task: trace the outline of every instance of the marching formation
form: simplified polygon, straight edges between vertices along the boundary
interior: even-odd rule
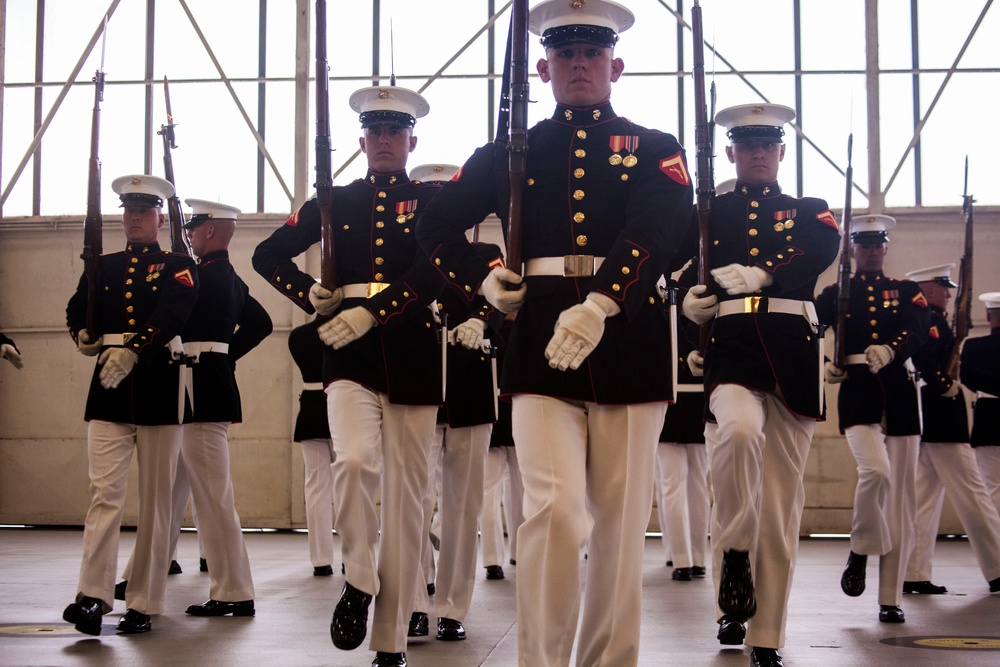
[[[882,270],[895,218],[876,213],[852,221],[849,200],[839,221],[823,198],[787,195],[777,178],[794,109],[771,103],[736,104],[699,119],[697,172],[675,136],[635,123],[612,106],[611,94],[625,67],[614,46],[635,20],[629,8],[609,0],[514,1],[502,131],[459,166],[428,165],[407,171],[417,121],[431,111],[423,95],[394,85],[364,87],[351,96],[368,173],[346,186],[330,186],[326,48],[317,57],[317,193],[253,251],[253,270],[309,317],[288,335],[288,349],[303,381],[294,439],[302,447],[310,560],[314,576],[344,576],[328,627],[334,647],[351,652],[367,641],[376,666],[406,666],[407,641],[429,635],[436,614],[436,640],[462,641],[478,574],[480,533],[486,580],[504,579],[503,565],[516,566],[518,662],[523,667],[590,665],[638,665],[645,532],[655,492],[673,581],[712,577],[718,614],[704,623],[721,645],[748,646],[751,666],[781,666],[805,494],[803,481],[816,423],[826,419],[828,390],[835,386],[840,429],[857,462],[858,480],[842,591],[855,598],[866,591],[868,557],[878,557],[878,622],[904,623],[903,594],[942,594],[947,588],[932,582],[933,549],[944,495],[955,505],[990,592],[1000,591],[1000,291],[981,295],[992,334],[970,339],[972,198],[965,195],[967,248],[956,284],[949,263],[890,278]],[[218,202],[189,198],[185,217],[172,181],[173,120],[163,127],[166,177],[129,173],[111,183],[121,202],[125,249],[103,253],[97,137],[103,73],[97,72],[83,274],[66,307],[66,325],[79,352],[96,360],[85,407],[91,503],[86,515],[79,585],[62,618],[84,634],[99,635],[116,598],[125,602],[118,633],[149,633],[162,606],[177,536],[190,499],[210,584],[208,600],[186,608],[194,616],[254,616],[255,590],[230,478],[228,428],[243,418],[235,365],[272,333],[271,319],[229,261],[240,210]],[[550,117],[526,128],[528,32],[545,48],[535,70],[556,100]],[[134,550],[124,573],[116,572],[127,478],[133,453],[139,470],[139,516]],[[724,129],[736,182],[715,186],[711,164],[715,125]],[[478,241],[477,225],[494,213],[501,221],[506,248]],[[321,277],[310,275],[294,260],[320,243]],[[840,250],[842,280],[823,289],[816,284]],[[20,349],[0,333],[0,355],[21,369]],[[837,354],[824,350],[827,327],[834,331]],[[325,44],[325,1],[317,1],[317,14]],[[951,323],[946,310],[954,287],[960,291]],[[500,496],[510,540],[505,560]],[[170,230],[170,251],[158,244],[163,226]],[[701,9],[696,1],[692,18],[700,41]],[[965,393],[975,395],[970,433]]]

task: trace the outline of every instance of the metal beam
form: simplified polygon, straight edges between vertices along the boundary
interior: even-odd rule
[[[101,36],[104,30],[106,22],[110,19],[121,0],[111,0],[111,4],[107,12],[103,15],[101,21],[70,74],[45,118],[28,147],[22,159],[0,197],[0,208],[3,205],[20,176],[66,96],[70,87],[74,84],[84,63],[92,51],[97,41]]]

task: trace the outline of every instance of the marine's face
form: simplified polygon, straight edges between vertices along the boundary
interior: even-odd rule
[[[929,304],[937,307],[943,310],[947,310],[947,305],[951,297],[951,292],[950,288],[935,282],[921,282],[919,285]]]
[[[158,231],[163,225],[165,220],[159,208],[155,208],[131,206],[125,206],[123,212],[122,225],[128,242],[132,244],[150,244],[157,241]]]
[[[192,229],[186,231],[187,237],[193,254],[197,257],[202,257],[205,253],[208,231],[210,223],[204,223]]]
[[[374,171],[387,173],[404,170],[410,152],[414,150],[418,139],[412,135],[412,130],[389,124],[380,124],[363,129],[364,135],[359,139],[361,148],[366,155],[369,168]]]
[[[856,265],[856,269],[858,273],[874,274],[881,273],[883,269],[885,257],[887,253],[887,245],[881,242],[876,244],[865,243],[861,244],[856,243],[852,244],[852,252]]]
[[[725,148],[728,159],[735,165],[738,179],[751,185],[763,185],[776,182],[779,165],[785,155],[785,144],[777,142],[758,141],[754,142],[743,142],[733,143]]]
[[[571,106],[583,107],[596,105],[607,101],[610,97],[612,84],[618,80],[623,72],[624,64],[620,58],[613,58],[613,49],[585,43],[571,43],[557,47],[546,49],[546,58],[539,60],[536,67],[542,81],[551,84],[554,97],[558,103]]]

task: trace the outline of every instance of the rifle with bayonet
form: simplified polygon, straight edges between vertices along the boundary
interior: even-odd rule
[[[528,13],[527,0],[512,0],[510,73],[509,112],[509,130],[508,147],[509,155],[508,170],[510,189],[507,238],[506,239],[508,268],[518,274],[522,273],[522,241],[521,226],[523,193],[526,167],[527,141],[527,107],[529,99],[528,68]]]
[[[317,0],[315,9],[316,17],[316,137],[315,141],[316,163],[316,198],[321,220],[321,271],[320,282],[323,287],[331,291],[336,288],[336,270],[331,198],[332,194],[332,165],[329,108],[329,68],[327,58],[327,45],[326,32],[327,24],[325,0]]]
[[[971,313],[972,299],[973,251],[973,208],[974,200],[973,196],[968,194],[968,158],[965,160],[965,177],[962,209],[964,218],[965,234],[963,255],[960,264],[958,286],[955,301],[955,311],[952,324],[954,336],[954,346],[951,352],[947,368],[947,374],[953,381],[957,381],[961,345],[973,326]]]
[[[848,161],[845,172],[846,184],[846,189],[842,219],[842,229],[841,250],[838,269],[837,315],[835,332],[835,346],[833,363],[835,367],[843,370],[846,366],[846,336],[847,320],[850,304],[851,252],[851,245],[850,230],[852,222],[852,202],[853,176],[852,157],[853,133],[849,134],[847,151]]]
[[[101,184],[101,163],[99,157],[100,107],[103,97],[105,80],[104,61],[107,18],[105,17],[104,35],[102,39],[101,64],[93,79],[95,90],[89,163],[87,209],[84,227],[84,241],[81,257],[84,263],[84,270],[88,283],[86,318],[85,326],[89,342],[95,342],[101,334],[98,330],[98,305],[101,265],[101,256],[103,252],[103,223],[100,192]]]
[[[708,288],[703,296],[708,296],[711,292],[710,277],[710,249],[709,228],[711,201],[715,191],[713,167],[713,151],[714,121],[708,117],[705,89],[704,41],[703,34],[702,11],[699,1],[695,0],[692,10],[693,67],[695,107],[696,169],[696,203],[699,237],[699,253],[697,269],[697,283]],[[707,322],[700,327],[700,350],[704,352],[711,324]]]
[[[162,137],[163,147],[164,172],[166,180],[175,186],[174,193],[167,201],[168,215],[168,225],[171,242],[171,252],[191,256],[191,252],[187,242],[183,226],[185,222],[179,198],[176,192],[176,183],[173,170],[171,150],[177,147],[167,79],[165,75],[163,80],[167,122],[157,133]]]

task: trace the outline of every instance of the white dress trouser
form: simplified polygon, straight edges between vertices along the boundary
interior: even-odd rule
[[[335,459],[331,438],[318,438],[305,440],[300,442],[303,457],[304,471],[304,493],[310,558],[311,564],[315,567],[334,564],[334,542],[332,534],[334,519],[332,479],[332,466]]]
[[[230,468],[228,433],[230,422],[196,422],[184,425],[182,452],[190,483],[193,504],[198,514],[198,528],[209,569],[211,599],[229,602],[254,600],[254,590],[249,559],[236,507]]]
[[[967,443],[921,443],[916,478],[916,506],[914,541],[906,572],[906,581],[929,581],[932,577],[932,561],[944,498],[946,493],[967,534],[971,548],[987,581],[1000,577],[1000,516],[985,488],[973,448]]]
[[[474,587],[478,552],[478,524],[483,502],[483,492],[485,461],[492,429],[492,423],[458,428],[439,425],[438,431],[444,431],[441,453],[441,478],[438,512],[440,519],[440,549],[436,571],[435,609],[438,616],[463,622],[469,610]],[[419,599],[424,577],[418,576],[416,590]],[[424,539],[424,550],[428,548]]]
[[[776,395],[733,384],[724,384],[713,388],[709,406],[717,420],[717,424],[707,424],[705,434],[715,496],[712,525],[713,577],[717,593],[724,551],[749,551],[757,608],[755,616],[749,621],[745,644],[757,647],[780,648],[784,645],[787,608],[799,545],[799,529],[805,497],[803,479],[815,423],[813,419],[798,419]]]
[[[487,454],[484,484],[484,502],[480,520],[480,525],[482,544],[482,563],[484,567],[492,565],[502,565],[506,562],[504,556],[504,525],[501,515],[502,510],[506,521],[510,559],[516,561],[517,531],[524,519],[522,506],[523,490],[515,446],[490,447]]]
[[[985,487],[993,502],[996,508],[1000,513],[1000,446],[981,446],[974,449],[977,460]]]
[[[434,432],[437,406],[410,406],[390,403],[387,395],[347,380],[336,380],[326,388],[330,431],[336,458],[333,467],[333,490],[337,530],[341,537],[347,583],[375,598],[370,650],[387,652],[404,652],[409,619],[414,603],[414,582],[418,576],[421,541],[427,539],[424,527],[422,503],[428,482],[428,449]],[[381,522],[376,511],[380,475],[381,479]]]
[[[91,503],[85,519],[84,543],[79,582],[79,595],[103,600],[105,613],[111,612],[118,558],[119,537],[132,455],[135,450],[138,463],[139,516],[135,541],[137,553],[126,597],[127,607],[145,614],[162,614],[167,573],[170,561],[171,493],[182,436],[181,425],[141,426],[96,420],[88,422],[88,456]]]
[[[428,453],[428,472],[429,478],[423,501],[424,532],[420,553],[420,569],[416,582],[413,612],[429,613],[433,611],[431,597],[428,590],[429,585],[435,584],[436,574],[435,548],[431,538],[432,534],[440,546],[440,533],[441,529],[439,513],[434,510],[441,496],[442,482],[442,460],[446,425],[437,423]]]
[[[581,607],[580,548],[588,544],[586,595],[580,624],[577,664],[581,667],[627,667],[638,663],[644,538],[651,506],[655,449],[667,407],[667,402],[615,406],[570,402],[539,395],[526,394],[513,396],[512,421],[524,489],[524,521],[518,532],[517,614],[519,663],[521,667],[569,666]]]
[[[880,424],[853,425],[845,429],[846,438],[857,463],[858,479],[855,493],[851,537],[851,550],[858,554],[879,555],[879,605],[899,606],[902,599],[902,588],[908,555],[912,547],[916,500],[915,483],[920,435],[902,436],[887,436]]]
[[[660,442],[657,447],[656,461],[658,513],[666,559],[673,561],[674,568],[687,568],[694,565],[705,566],[710,504],[708,485],[707,447],[702,444],[685,444]]]

